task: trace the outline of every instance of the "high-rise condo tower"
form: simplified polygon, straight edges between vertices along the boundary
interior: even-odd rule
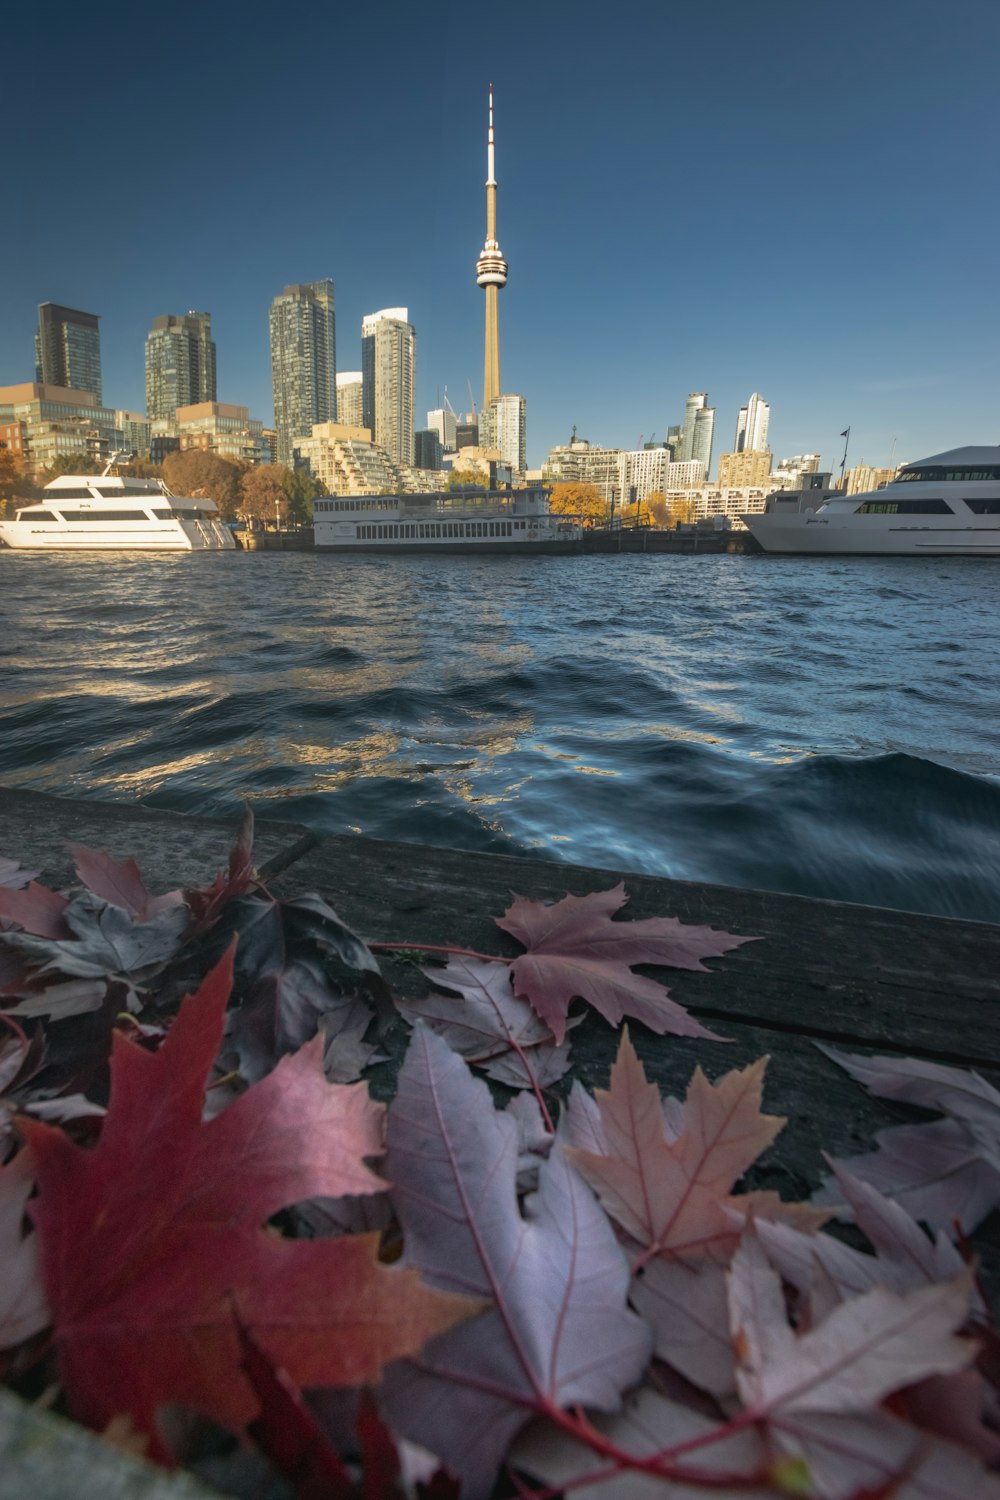
[[[496,202],[495,153],[492,88],[490,83],[489,94],[489,115],[487,152],[488,172],[486,183],[487,201],[487,232],[484,248],[476,264],[476,283],[484,289],[486,296],[484,381],[483,409],[488,410],[492,400],[501,394],[499,350],[498,292],[507,282],[508,265],[502,255],[496,236]]]

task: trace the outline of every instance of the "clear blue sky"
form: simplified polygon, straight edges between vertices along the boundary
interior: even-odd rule
[[[4,20],[4,231],[0,237],[0,384],[32,378],[36,303],[54,299],[101,314],[105,403],[144,408],[143,341],[153,315],[209,309],[218,347],[219,396],[271,421],[267,305],[285,283],[331,276],[336,288],[339,369],[359,368],[360,317],[382,306],[408,305],[418,336],[417,426],[445,386],[460,410],[482,383],[483,300],[472,271],[484,237],[485,111],[488,80],[496,89],[500,241],[511,268],[500,302],[503,388],[527,395],[530,462],[577,429],[595,443],[630,446],[680,420],[687,391],[706,389],[717,410],[716,453],[730,447],[739,404],[756,388],[772,403],[771,441],[777,455],[820,449],[829,468],[840,462],[840,430],[852,424],[851,459],[886,462],[894,435],[899,458],[913,458],[965,442],[1000,442],[1000,208],[998,204],[1000,5],[996,0],[790,0],[503,4],[259,4],[217,0],[160,8],[96,2],[17,9]]]

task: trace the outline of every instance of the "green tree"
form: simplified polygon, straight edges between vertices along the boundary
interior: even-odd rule
[[[326,493],[325,486],[306,469],[284,469],[282,483],[288,502],[288,519],[294,523],[307,525],[312,519],[312,502],[320,495]]]
[[[479,469],[468,468],[464,469],[453,469],[446,482],[446,488],[451,489],[469,486],[485,487],[488,482],[487,476]]]
[[[227,521],[234,519],[240,506],[241,496],[240,484],[242,473],[241,466],[223,458],[213,452],[198,449],[167,453],[163,466],[163,477],[172,491],[177,495],[202,496],[214,500],[223,519]]]
[[[78,451],[57,457],[54,462],[42,471],[42,483],[45,484],[58,477],[69,474],[84,475],[92,475],[101,471],[107,461],[101,460],[94,455],[83,451]]]

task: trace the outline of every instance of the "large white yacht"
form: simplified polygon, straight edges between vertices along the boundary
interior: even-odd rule
[[[763,514],[744,514],[741,519],[766,552],[793,554],[940,555],[1000,556],[1000,446],[966,446],[938,454],[906,466],[889,484],[877,490],[848,495],[837,492],[769,495]]]
[[[58,477],[44,487],[44,499],[18,507],[13,521],[0,519],[0,542],[17,549],[200,551],[235,549],[232,532],[221,522],[215,502],[209,499],[175,496],[163,481],[115,476],[106,472],[99,476],[68,475]]]
[[[506,553],[559,553],[580,551],[582,531],[577,519],[550,514],[548,490],[540,484],[520,488],[482,489],[471,487],[439,492],[317,498],[313,503],[315,550],[335,552]]]

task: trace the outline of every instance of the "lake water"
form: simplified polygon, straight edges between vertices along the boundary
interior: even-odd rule
[[[355,558],[303,555],[49,556],[0,553],[0,783],[67,795],[130,800],[186,812],[235,816],[242,797],[262,813],[332,830],[550,858],[1000,921],[1000,567],[978,559],[786,559],[770,557]]]

